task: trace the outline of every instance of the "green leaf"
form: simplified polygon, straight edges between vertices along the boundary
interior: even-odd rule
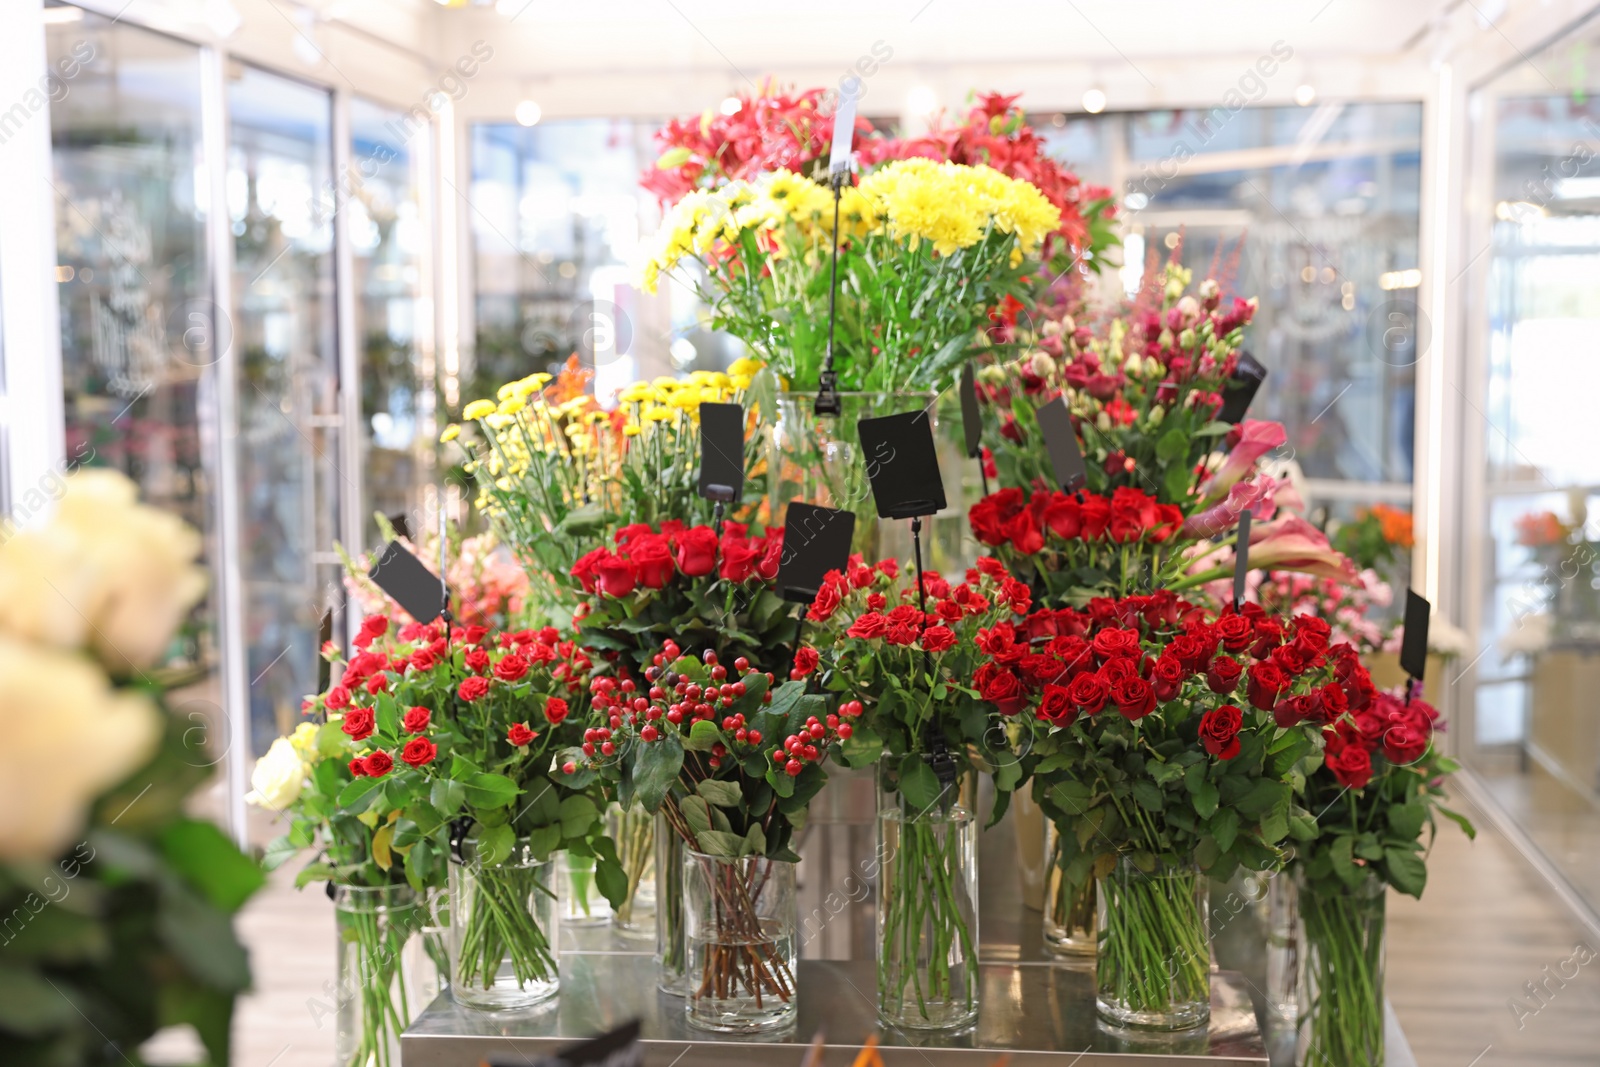
[[[572,795],[562,800],[559,805],[561,829],[564,838],[576,838],[584,836],[599,819],[599,811],[593,800],[583,795]]]
[[[295,888],[300,889],[313,882],[330,880],[335,872],[332,865],[324,862],[309,863],[297,873],[294,882]]]
[[[1289,833],[1294,840],[1300,842],[1307,842],[1315,840],[1318,835],[1319,828],[1315,818],[1305,811],[1297,811],[1289,818]]]
[[[1434,805],[1439,813],[1457,824],[1470,839],[1475,839],[1476,833],[1474,825],[1465,817],[1459,813],[1442,805]]]
[[[1419,899],[1424,890],[1427,878],[1426,866],[1422,858],[1410,850],[1401,848],[1390,848],[1385,850],[1384,863],[1389,876],[1388,881],[1401,892]]]
[[[634,769],[634,790],[636,800],[652,813],[659,810],[683,766],[684,751],[676,732],[665,732],[654,742],[641,742],[637,747]]]
[[[303,849],[290,841],[290,835],[286,834],[274,839],[265,847],[261,863],[262,869],[269,872],[275,870]]]
[[[932,768],[916,753],[910,753],[901,760],[899,771],[899,789],[908,807],[913,811],[922,812],[930,811],[938,804],[942,791],[938,778]]]
[[[1189,445],[1189,436],[1182,428],[1174,427],[1165,432],[1157,441],[1155,449],[1157,458],[1166,463],[1172,463],[1187,456]]]
[[[1164,796],[1160,788],[1147,779],[1138,779],[1133,782],[1132,789],[1132,794],[1137,803],[1142,807],[1151,812],[1160,812],[1164,810],[1165,804]]]
[[[752,854],[760,856],[765,855],[768,847],[765,834],[759,822],[752,822],[745,839],[747,848]]]
[[[1287,796],[1288,790],[1286,785],[1267,779],[1257,779],[1248,792],[1234,804],[1240,814],[1250,816],[1259,816],[1284,800]]]
[[[696,838],[702,852],[708,855],[724,858],[736,858],[744,854],[747,844],[746,839],[731,833],[713,830],[697,833]]]
[[[1196,813],[1203,819],[1209,819],[1215,814],[1218,808],[1219,796],[1217,785],[1208,781],[1202,781],[1198,787],[1193,792],[1193,806]]]
[[[701,796],[694,795],[683,798],[679,803],[679,808],[689,828],[697,834],[713,828],[709,803]]]
[[[479,772],[463,782],[465,801],[473,807],[486,809],[507,807],[513,804],[519,792],[516,783],[504,775],[483,772]]]
[[[627,902],[629,878],[623,867],[614,859],[597,859],[595,867],[595,884],[614,909]]]
[[[736,782],[711,779],[705,779],[698,783],[696,789],[698,794],[711,804],[723,808],[738,808],[743,800],[742,790]]]
[[[1048,798],[1066,815],[1082,815],[1091,808],[1091,787],[1086,783],[1075,781],[1055,783],[1048,791]]]
[[[369,796],[383,785],[385,779],[364,776],[354,779],[343,788],[338,797],[337,803],[340,808],[353,814],[364,811],[370,802]]]
[[[1353,851],[1354,839],[1351,834],[1340,834],[1334,838],[1329,850],[1334,872],[1347,886],[1355,887],[1364,875],[1364,871],[1354,863]]]
[[[684,747],[691,751],[709,751],[717,743],[726,743],[721,731],[715,723],[709,719],[704,719],[694,722],[684,743]]]
[[[22,969],[6,966],[0,956],[0,1029],[22,1037],[40,1036],[71,1027],[79,1018],[72,1000],[31,968]]]
[[[198,983],[221,992],[237,992],[249,986],[250,976],[247,955],[235,937],[229,916],[180,883],[170,882],[162,887],[156,918],[156,928],[162,942],[171,952],[185,972]]]
[[[533,828],[528,831],[527,838],[530,851],[537,860],[542,861],[548,858],[560,845],[562,838],[560,824],[552,824]]]
[[[454,815],[465,801],[465,789],[461,782],[445,778],[439,778],[432,781],[429,792],[429,802],[441,815],[447,818]]]
[[[516,843],[516,832],[507,824],[493,827],[480,827],[476,839],[476,856],[484,868],[498,866],[508,858]]]
[[[1192,473],[1186,465],[1181,464],[1169,467],[1163,479],[1164,494],[1165,498],[1163,502],[1172,503],[1180,503],[1187,500]]]
[[[1262,820],[1260,833],[1262,840],[1268,844],[1274,844],[1283,839],[1289,833],[1288,819],[1285,813],[1279,809],[1274,809]]]
[[[160,836],[160,846],[169,866],[198,890],[217,908],[230,915],[264,884],[265,878],[259,866],[242,853],[226,835],[212,823],[198,820],[183,820],[168,827]]]
[[[1427,807],[1421,803],[1407,803],[1390,808],[1387,815],[1388,826],[1394,837],[1407,842],[1416,840],[1420,835],[1427,816]]]
[[[1220,809],[1207,824],[1219,850],[1224,853],[1231,851],[1235,842],[1239,828],[1239,815],[1234,809]]]

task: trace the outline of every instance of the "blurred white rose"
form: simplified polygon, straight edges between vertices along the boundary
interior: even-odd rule
[[[271,745],[268,752],[257,761],[251,776],[252,791],[246,797],[246,802],[275,811],[282,811],[297,799],[303,787],[307,770],[291,737],[278,737]]]
[[[199,533],[176,516],[137,503],[137,488],[123,474],[92,468],[72,474],[54,517],[44,527],[20,531],[0,548],[0,629],[22,638],[64,648],[91,647],[108,667],[119,673],[156,662],[183,616],[205,591],[206,573],[194,563],[202,547]]]
[[[85,657],[21,643],[0,635],[0,777],[0,861],[24,859],[51,860],[71,844],[81,830],[91,802],[150,758],[161,732],[161,717],[147,697],[113,689],[103,671]]]

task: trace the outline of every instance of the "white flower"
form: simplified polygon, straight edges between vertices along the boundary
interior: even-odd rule
[[[206,587],[206,572],[193,564],[201,549],[200,534],[176,516],[137,503],[134,483],[115,471],[95,469],[74,472],[52,520],[42,528],[20,531],[0,548],[0,629],[24,639],[61,648],[91,648],[108,667],[119,673],[154,663],[165,649],[172,633]]]
[[[80,833],[92,801],[122,780],[149,759],[161,732],[161,718],[145,696],[113,689],[103,671],[82,656],[24,644],[0,635],[0,784],[0,861],[55,858]]]
[[[280,737],[274,740],[267,753],[258,760],[251,774],[252,791],[246,797],[246,801],[257,806],[280,812],[297,800],[304,785],[307,770],[291,738]]]
[[[1030,358],[1030,370],[1037,377],[1048,380],[1052,378],[1056,371],[1056,366],[1049,354],[1042,351],[1035,351]]]

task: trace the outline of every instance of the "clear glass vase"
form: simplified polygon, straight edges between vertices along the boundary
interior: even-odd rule
[[[407,886],[366,887],[335,885],[334,897],[337,944],[336,963],[337,975],[335,1057],[339,1067],[398,1067],[400,1061],[399,1035],[411,1021],[413,1008],[419,1010],[426,1005],[410,1003],[406,974],[408,946],[419,935],[427,917],[419,897]]]
[[[656,932],[656,871],[654,829],[655,819],[640,806],[625,809],[614,803],[607,812],[608,835],[615,844],[619,860],[628,880],[627,895],[623,902],[613,910],[612,924],[619,932],[628,937],[653,938]]]
[[[564,851],[561,860],[562,885],[561,900],[561,920],[564,925],[584,927],[605,925],[611,922],[613,914],[609,901],[599,890],[595,876],[596,858]]]
[[[1044,854],[1046,858],[1046,872],[1043,915],[1043,941],[1045,949],[1056,956],[1071,958],[1093,958],[1097,950],[1097,931],[1096,886],[1092,873],[1079,880],[1070,880],[1065,873],[1059,835],[1052,821],[1046,820],[1044,827]]]
[[[1102,1019],[1115,1026],[1172,1032],[1206,1024],[1210,1015],[1210,951],[1207,923],[1209,881],[1193,862],[1164,862],[1141,853],[1142,866],[1130,856],[1120,857],[1113,871],[1099,881],[1097,907],[1098,954],[1096,972],[1097,1008]]]
[[[657,884],[656,933],[658,973],[658,987],[662,992],[676,996],[685,996],[687,981],[685,966],[686,946],[684,925],[683,870],[684,843],[682,838],[671,826],[664,815],[659,814],[654,817],[655,849],[655,868],[658,873]]]
[[[1266,1000],[1270,1009],[1279,1020],[1291,1021],[1297,1018],[1300,959],[1299,946],[1298,891],[1296,877],[1281,871],[1274,874],[1267,882]]]
[[[1337,893],[1320,892],[1301,876],[1297,876],[1298,932],[1300,949],[1298,1034],[1295,1063],[1301,1067],[1332,1062],[1344,1067],[1381,1067],[1384,1061],[1384,998],[1386,887],[1380,879],[1369,874],[1354,888],[1340,884]]]
[[[685,1005],[687,1021],[695,1028],[726,1033],[747,1033],[777,1030],[793,1025],[796,1013],[797,917],[794,863],[760,857],[726,859],[684,849],[682,867],[687,982]]]
[[[451,990],[454,1000],[465,1006],[489,1011],[522,1009],[554,996],[559,987],[559,944],[553,935],[557,930],[557,866],[553,860],[537,861],[526,842],[519,841],[508,858],[498,865],[486,866],[480,862],[474,840],[463,843],[461,860],[452,857],[449,871]]]
[[[898,793],[887,795],[879,813],[879,856],[883,863],[878,886],[878,1005],[881,1019],[903,1029],[932,1030],[960,1029],[973,1023],[978,1015],[977,824],[969,808],[954,802],[922,810],[910,807]],[[953,801],[957,791],[953,785],[946,796]]]

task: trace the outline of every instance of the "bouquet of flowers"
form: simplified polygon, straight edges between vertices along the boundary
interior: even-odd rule
[[[1424,833],[1430,843],[1441,815],[1475,836],[1471,822],[1442,804],[1444,779],[1459,767],[1433,745],[1439,714],[1419,698],[1406,702],[1382,691],[1331,714],[1325,704],[1310,715],[1326,725],[1323,763],[1305,778],[1304,803],[1318,815],[1309,835],[1298,839],[1292,868],[1296,877],[1300,964],[1300,1056],[1360,1067],[1384,1063],[1383,957],[1384,941],[1384,896],[1387,886],[1419,899],[1426,885]],[[1294,716],[1306,711],[1314,696],[1292,698]]]
[[[660,813],[689,851],[685,866],[685,910],[689,918],[688,1017],[695,1024],[715,1029],[765,1029],[792,1018],[794,1007],[793,835],[826,777],[822,764],[832,749],[852,734],[851,707],[829,714],[827,700],[794,680],[774,687],[774,676],[754,670],[744,656],[734,660],[731,672],[709,648],[696,660],[670,640],[652,658],[639,683],[628,673],[598,677],[591,684],[593,710],[581,747],[567,751],[562,769],[571,785],[602,781],[625,803]]]
[[[1019,632],[1007,626],[984,636],[990,659],[983,667],[1011,697],[995,704],[1002,714],[1020,714],[1031,730],[1035,797],[1059,831],[1064,873],[1075,885],[1098,879],[1101,924],[1098,973],[1101,1013],[1116,1022],[1169,1027],[1196,1025],[1210,1012],[1203,872],[1225,879],[1236,867],[1258,870],[1282,861],[1285,838],[1311,839],[1316,821],[1293,797],[1303,761],[1316,754],[1320,724],[1372,701],[1372,685],[1350,646],[1330,644],[1328,624],[1314,618],[1274,619],[1254,605],[1213,615],[1162,591],[1146,596],[1091,600],[1086,610],[1056,609]]]

